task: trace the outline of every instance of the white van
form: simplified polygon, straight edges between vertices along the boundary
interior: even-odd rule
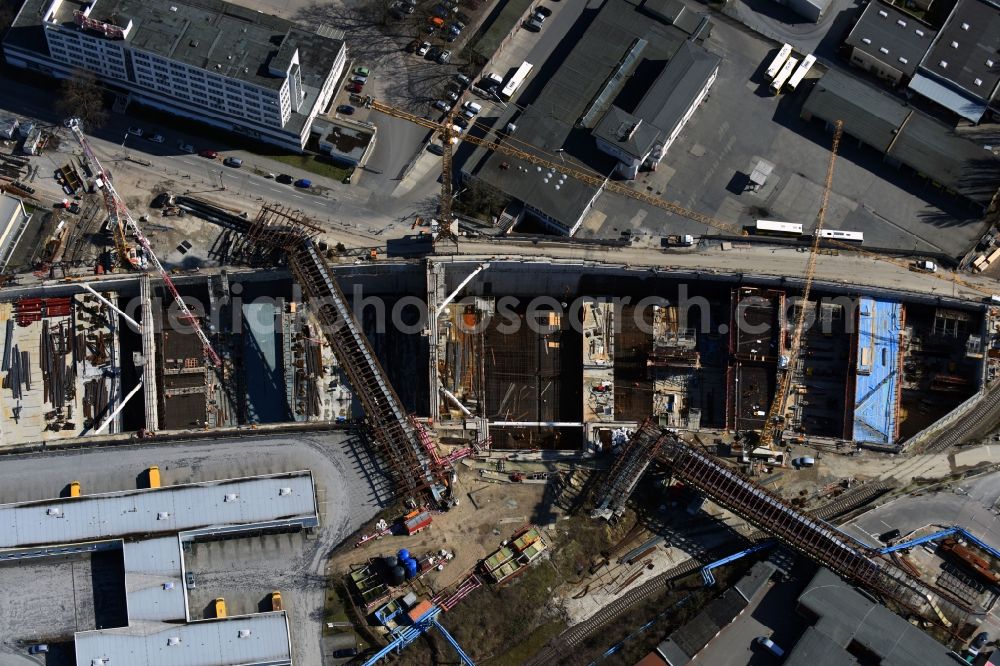
[[[925,260],[920,260],[915,263],[915,269],[921,271],[933,273],[937,271],[937,267],[935,263],[931,261]]]
[[[765,636],[761,636],[754,640],[761,646],[777,657],[782,657],[784,653],[782,649],[778,646],[769,638]]]
[[[475,102],[470,101],[463,104],[464,114],[470,118],[474,117],[476,115],[481,112],[482,106]]]

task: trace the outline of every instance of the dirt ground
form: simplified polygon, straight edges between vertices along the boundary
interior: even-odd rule
[[[520,527],[530,522],[544,528],[555,521],[563,513],[557,508],[540,510],[547,487],[539,484],[500,484],[479,482],[467,473],[459,476],[456,486],[459,505],[445,513],[435,515],[431,528],[413,536],[401,536],[389,535],[355,548],[348,542],[330,560],[331,571],[348,571],[352,566],[366,562],[371,557],[396,553],[402,547],[417,555],[445,549],[456,555],[443,571],[427,575],[426,582],[436,592],[462,580],[478,562],[499,547],[501,542]]]

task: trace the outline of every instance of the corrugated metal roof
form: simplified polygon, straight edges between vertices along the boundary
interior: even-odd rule
[[[986,109],[986,103],[978,102],[918,72],[909,83],[909,88],[960,116],[978,124]]]
[[[988,207],[1000,184],[1000,158],[977,144],[957,135],[946,125],[922,114],[914,113],[907,120],[887,154],[984,207]]]
[[[812,90],[803,107],[803,111],[832,123],[840,118],[844,123],[844,132],[883,152],[887,150],[894,137],[895,133],[909,113],[909,109],[902,107],[896,99],[838,70],[830,69],[819,81]]]
[[[181,575],[181,565],[182,555],[179,537],[173,536],[126,543],[124,547],[124,561],[126,592],[129,622],[144,621],[183,621],[187,620],[184,600],[185,585]]]
[[[223,526],[286,520],[300,520],[315,524],[317,518],[311,471],[216,481],[152,489],[126,491],[81,497],[0,505],[0,548],[14,548],[34,545],[72,543],[111,537],[145,536]]]
[[[903,311],[900,303],[863,296],[859,301],[858,343],[856,370],[856,387],[853,422],[853,437],[855,441],[883,444],[893,444],[896,436],[897,398],[899,380],[899,347],[902,331]]]
[[[143,623],[125,628],[78,632],[75,641],[76,663],[82,666],[105,664],[109,666],[234,666],[255,665],[282,666],[291,663],[291,650],[286,612],[277,612],[202,621],[184,625],[172,625],[160,623]]]

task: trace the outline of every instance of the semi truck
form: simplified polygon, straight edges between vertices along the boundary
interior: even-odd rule
[[[689,247],[695,245],[694,236],[689,234],[683,235],[669,235],[661,238],[661,247]]]

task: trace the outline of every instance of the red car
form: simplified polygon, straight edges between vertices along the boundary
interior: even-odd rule
[[[217,151],[208,149],[206,149],[199,151],[199,155],[206,158],[213,159],[217,159],[218,155]]]
[[[347,88],[348,91],[354,93],[361,93],[363,88],[363,84],[357,83],[356,82],[348,85]]]

